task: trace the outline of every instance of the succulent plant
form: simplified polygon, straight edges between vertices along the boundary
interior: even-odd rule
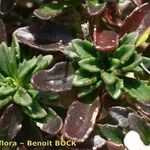
[[[0,149],[15,149],[19,150],[36,149],[45,150],[56,149],[85,150],[90,149],[97,150],[101,149],[106,150],[134,150],[149,149],[150,139],[150,75],[150,55],[149,50],[150,46],[149,42],[150,28],[150,5],[149,0],[63,0],[60,1],[56,0],[47,1],[43,0],[24,0],[20,1],[16,0],[1,0],[0,3],[0,102]],[[50,141],[52,144],[43,147],[39,145],[30,146],[26,145],[28,140],[46,142]],[[55,145],[56,141],[72,141],[76,144],[72,146],[63,145],[59,147]],[[8,141],[14,141],[14,145],[9,144],[6,148],[4,143]]]

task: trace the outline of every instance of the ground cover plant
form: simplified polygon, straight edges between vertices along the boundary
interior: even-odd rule
[[[59,0],[53,0],[49,1],[43,0],[1,0],[0,3],[0,149],[21,150],[38,150],[53,150],[55,149],[66,150],[146,150],[150,149],[150,35],[150,5],[149,0]],[[64,145],[56,145],[56,141],[72,141],[76,143],[72,146]],[[30,147],[27,143],[28,140],[40,142],[47,142],[46,147],[39,144],[32,144]]]

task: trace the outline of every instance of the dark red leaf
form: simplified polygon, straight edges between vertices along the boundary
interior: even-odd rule
[[[108,141],[107,144],[108,150],[125,150],[125,147],[123,145],[114,143],[110,141]]]
[[[135,106],[146,115],[150,117],[150,103],[145,103],[137,102],[136,101]]]
[[[46,91],[46,92],[50,91],[55,92],[62,92],[71,90],[73,85],[72,84],[72,83],[74,76],[71,71],[71,64],[70,64],[66,62],[60,62],[56,64],[49,70],[47,70],[41,71],[34,75],[31,80],[32,85],[36,88],[41,91]]]
[[[150,0],[131,0],[138,6],[139,6],[149,1]]]
[[[0,0],[0,14],[4,14],[7,13],[13,9],[16,4],[18,0]]]
[[[65,120],[64,128],[63,132],[63,136],[66,138],[80,143],[80,142],[84,142],[89,136],[92,131],[93,131],[95,124],[97,116],[99,112],[100,106],[100,101],[98,100],[91,104],[86,104],[79,101],[77,101],[73,102],[68,111],[67,116]]]
[[[49,109],[49,110],[47,118],[46,119],[45,118],[46,122],[37,122],[37,125],[42,131],[47,133],[51,135],[55,135],[60,132],[61,128],[62,130],[63,123],[62,118],[61,120],[60,116],[57,115],[55,111],[50,108]]]
[[[36,49],[44,51],[62,51],[66,45],[66,44],[72,40],[72,38],[69,32],[63,25],[57,24],[50,22],[46,22],[43,24],[39,23],[32,24],[34,25],[24,27],[17,29],[14,33],[21,43],[22,43]]]
[[[93,38],[95,47],[98,51],[106,52],[110,52],[115,51],[118,46],[119,36],[116,32],[112,31],[105,30],[101,31],[100,31],[96,25],[95,25]]]
[[[107,141],[103,138],[100,136],[100,134],[99,130],[100,130],[98,126],[96,126],[96,127],[92,133],[86,141],[82,143],[80,143],[77,145],[78,149],[79,150],[84,150],[82,149],[89,150],[98,150],[103,148]]]
[[[122,23],[120,11],[118,5],[115,3],[111,3],[113,4],[107,4],[107,6],[104,11],[103,10],[102,16],[105,20],[106,22],[113,26],[117,27],[121,27],[122,25]]]
[[[10,105],[3,114],[0,119],[0,139],[8,140],[12,140],[17,134],[20,130],[22,126],[23,116],[23,115],[19,108],[13,105]]]
[[[3,41],[7,42],[7,38],[5,26],[3,22],[2,21],[1,19],[0,22],[0,43]]]
[[[121,36],[125,34],[126,33],[128,33],[133,32],[137,30],[140,34],[141,33],[147,29],[148,26],[149,28],[150,24],[150,4],[146,3],[144,4],[139,7],[138,7],[135,9],[133,11],[130,15],[126,17],[123,23],[123,25],[120,30],[120,34]]]

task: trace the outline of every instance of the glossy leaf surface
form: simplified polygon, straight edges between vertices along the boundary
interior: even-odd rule
[[[55,113],[55,111],[50,108],[48,108],[47,115],[46,117],[41,120],[38,120],[40,121],[36,123],[37,125],[42,131],[47,133],[51,135],[54,135],[60,132],[61,128],[62,130],[63,123],[62,119]]]
[[[112,31],[102,30],[104,31],[98,31],[98,30],[96,27],[94,30],[94,36],[93,34],[94,39],[94,43],[95,47],[98,51],[106,52],[110,52],[115,51],[118,46],[118,34],[116,32]]]
[[[14,139],[14,138],[20,130],[22,126],[23,116],[22,112],[21,111],[18,107],[14,105],[10,105],[4,112],[0,119],[0,138],[6,140],[10,140]]]
[[[96,120],[100,107],[100,102],[98,101],[96,101],[92,104],[86,104],[79,101],[74,101],[76,102],[73,102],[68,111],[67,116],[65,120],[63,135],[65,138],[79,142],[84,142],[89,136],[89,135],[92,131],[94,127]]]
[[[150,14],[149,16],[150,12],[150,5],[147,3],[146,3],[142,5],[141,6],[134,9],[132,13],[128,16],[126,18],[123,23],[123,25],[121,29],[120,30],[120,35],[124,35],[125,33],[129,33],[137,30],[140,34],[148,28],[150,24],[149,18]]]
[[[42,91],[49,91],[58,92],[67,91],[72,89],[72,83],[74,76],[71,71],[71,64],[65,62],[61,62],[56,64],[49,70],[41,71],[36,74],[32,77],[31,81],[33,85],[33,86]]]
[[[63,49],[65,45],[66,44],[72,40],[72,38],[68,30],[63,26],[59,24],[56,24],[51,22],[47,22],[43,24],[45,25],[39,24],[41,23],[36,23],[30,26],[20,28],[15,31],[14,34],[19,40],[20,42],[33,48],[45,51],[59,51],[63,50]]]

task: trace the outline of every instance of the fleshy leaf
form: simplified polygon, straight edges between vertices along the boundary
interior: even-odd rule
[[[137,41],[139,36],[138,32],[132,32],[128,34],[126,34],[121,38],[119,42],[120,42],[120,45],[135,45]]]
[[[12,76],[10,77],[14,77],[17,73],[16,69],[17,69],[15,54],[13,50],[9,49],[5,42],[2,42],[0,45],[0,53],[1,57],[0,62],[0,67],[2,71],[6,74]]]
[[[139,101],[148,102],[150,101],[150,86],[144,81],[142,81],[130,78],[125,78],[124,81],[124,88],[125,92],[127,92],[131,97],[135,98]]]
[[[127,72],[132,70],[136,67],[141,63],[143,58],[142,57],[142,56],[135,51],[131,58],[126,62],[122,68],[122,71]]]
[[[70,0],[68,1],[58,1],[54,3],[51,2],[51,3],[43,5],[43,6],[40,7],[42,8],[37,9],[34,11],[34,15],[41,19],[46,20],[53,19],[57,17],[63,13],[63,9],[65,9],[73,7],[81,3],[82,3],[83,0],[73,1],[75,0]]]
[[[78,142],[83,142],[88,138],[94,127],[98,113],[100,108],[100,104],[99,100],[97,100],[92,104],[86,104],[79,101],[77,101],[73,102],[68,111],[67,116],[65,120],[64,128],[63,132],[63,136],[68,139],[71,140]]]
[[[11,46],[12,52],[13,50],[16,56],[16,61],[19,60],[17,61],[21,60],[20,47],[18,40],[15,35],[14,37],[13,35]]]
[[[124,45],[120,47],[119,47],[113,55],[113,58],[115,58],[119,59],[121,64],[123,64],[128,61],[130,57],[131,57],[135,50],[135,46],[133,45]]]
[[[0,14],[4,14],[7,13],[13,9],[13,8],[16,4],[18,0],[1,0],[0,3]]]
[[[150,135],[149,137],[150,133],[150,125],[146,122],[147,121],[143,119],[145,118],[141,118],[138,114],[134,113],[129,113],[128,118],[129,125],[131,130],[133,130],[139,133],[139,134],[141,138],[145,144],[149,144],[150,142]]]
[[[18,88],[7,85],[3,85],[5,86],[1,86],[0,89],[0,98],[4,98],[10,95],[16,91],[17,89]]]
[[[31,80],[32,85],[41,91],[49,91],[58,92],[67,91],[72,89],[72,83],[74,75],[72,74],[71,69],[72,68],[71,64],[69,64],[65,62],[60,62],[56,64],[49,70],[41,71],[34,75]]]
[[[125,148],[123,144],[118,144],[114,142],[110,141],[107,141],[107,146],[108,150],[124,150]]]
[[[107,4],[106,8],[105,8],[103,13],[102,14],[103,17],[106,22],[113,26],[120,27],[122,26],[122,23],[120,11],[118,5],[115,3],[110,4],[112,3],[108,4]]]
[[[25,113],[29,116],[34,119],[40,119],[46,117],[47,113],[43,107],[37,102],[33,102],[30,106],[26,106],[22,107],[22,109],[24,112]]]
[[[36,67],[32,73],[32,74],[36,74],[35,73],[46,68],[50,65],[53,60],[53,56],[52,55],[48,55],[44,56],[40,55],[37,57],[36,66]]]
[[[61,118],[50,108],[48,108],[47,115],[46,117],[41,120],[40,120],[36,123],[39,128],[44,132],[49,133],[47,134],[53,135],[58,134],[62,128],[63,124],[63,122]]]
[[[106,2],[102,2],[101,4],[98,0],[86,0],[87,8],[88,12],[90,16],[96,16],[103,12],[106,6]]]
[[[51,52],[58,51],[62,51],[68,42],[69,43],[72,39],[72,38],[69,32],[63,25],[50,22],[46,22],[43,24],[37,22],[30,26],[20,28],[16,30],[13,34],[17,37],[20,42],[33,48],[43,51],[53,51]]]
[[[102,81],[100,81],[95,84],[89,86],[81,87],[78,94],[78,98],[82,98],[82,97],[86,96],[98,88],[102,85]]]
[[[118,123],[118,126],[121,127],[125,128],[128,127],[128,118],[127,120],[128,113],[127,109],[123,107],[115,106],[113,108],[112,106],[109,110],[109,113],[111,117],[115,119]]]
[[[143,70],[149,74],[150,76],[150,58],[146,57],[143,57],[142,63],[140,64]]]
[[[117,78],[113,75],[104,71],[101,71],[101,76],[103,80],[105,83],[105,84],[110,85],[114,84]]]
[[[11,105],[9,106],[8,106],[6,110],[4,112],[1,118],[0,119],[0,139],[6,140],[10,140],[14,139],[14,138],[20,130],[22,126],[23,116],[22,112],[21,111],[17,106]]]
[[[101,133],[99,133],[99,129],[100,130],[98,126],[96,126],[94,130],[86,141],[82,143],[80,143],[77,145],[78,149],[79,150],[81,150],[85,149],[83,150],[87,149],[85,150],[90,149],[97,150],[103,148],[104,148],[105,145],[107,141],[103,138],[101,137]]]
[[[34,69],[36,65],[37,60],[36,57],[33,57],[32,59],[28,61],[26,60],[25,60],[21,63],[19,64],[18,73],[20,82],[24,82],[29,79],[32,74],[32,72]]]
[[[123,137],[124,139],[123,132],[120,128],[119,130],[119,127],[113,125],[107,124],[103,124],[105,125],[100,124],[99,126],[101,131],[103,134],[107,139],[108,140],[112,141],[113,142],[118,144],[122,144],[123,142]]]
[[[97,55],[93,45],[92,43],[86,40],[74,39],[76,40],[73,40],[71,41],[72,45],[76,52],[80,57],[82,59],[88,58],[94,56],[96,56]]]
[[[148,18],[150,18],[147,16],[150,16],[149,14],[150,12],[150,4],[148,3],[146,3],[140,6],[135,8],[131,14],[124,19],[126,20],[124,20],[122,28],[120,30],[120,35],[124,35],[126,33],[130,33],[137,30],[140,34],[144,32],[147,28],[148,26],[149,28],[150,22]],[[146,18],[146,19],[143,18],[147,17]]]
[[[91,85],[95,83],[96,83],[97,79],[97,77],[90,74],[82,69],[79,70],[78,71],[77,69],[76,74],[73,81],[73,85],[76,86],[80,87],[85,86]]]
[[[100,72],[100,70],[98,66],[98,61],[95,59],[97,58],[91,57],[87,58],[86,58],[79,61],[78,63],[80,67],[90,72]]]
[[[115,51],[118,46],[119,40],[119,36],[116,32],[112,31],[105,30],[101,31],[98,30],[96,26],[94,29],[94,33],[93,35],[95,48],[99,51],[106,52],[110,52]]]
[[[49,3],[51,4],[46,4],[42,6],[41,7],[41,8],[34,10],[34,15],[41,19],[46,20],[52,19],[57,17],[62,14],[62,8],[63,8],[61,4],[57,3]]]
[[[27,90],[26,90],[23,88],[19,88],[16,92],[13,98],[13,100],[16,104],[24,106],[30,106],[28,105],[32,104],[32,99],[30,95],[28,94]]]
[[[114,84],[110,85],[107,85],[106,83],[106,88],[108,92],[111,96],[113,99],[118,99],[120,96],[122,92],[123,86],[124,88],[123,80],[118,78],[117,78],[116,82]]]
[[[7,98],[7,99],[0,100],[0,109],[7,105],[10,101],[11,102],[12,99],[11,98]]]

